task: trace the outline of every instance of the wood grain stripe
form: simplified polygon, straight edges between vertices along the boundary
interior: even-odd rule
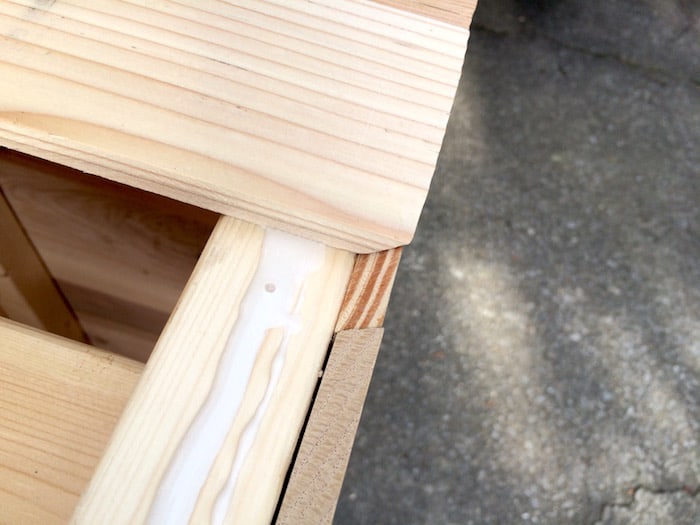
[[[17,150],[216,211],[303,235],[356,252],[371,252],[403,244],[411,239],[434,169],[459,77],[468,34],[464,29],[364,0],[305,1],[301,0],[241,0],[236,2],[181,0],[62,0],[40,3],[25,0],[0,1],[0,76],[14,80],[0,85],[0,143]]]
[[[376,2],[408,11],[458,26],[469,28],[477,4],[477,0],[375,0]]]
[[[336,332],[353,329],[372,328],[382,326],[391,291],[402,252],[401,247],[390,250],[368,254],[358,255],[353,270],[340,314],[336,326]]]

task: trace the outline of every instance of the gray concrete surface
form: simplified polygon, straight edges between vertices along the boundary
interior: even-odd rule
[[[405,253],[386,323],[387,330],[336,516],[336,524],[656,524],[691,525],[700,524],[700,108],[700,2],[689,0],[576,0],[544,1],[482,0],[474,24],[464,74],[431,193],[415,241]]]

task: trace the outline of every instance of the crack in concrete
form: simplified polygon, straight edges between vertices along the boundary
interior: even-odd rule
[[[689,82],[696,87],[700,87],[700,79],[692,76],[682,77],[675,75],[670,71],[661,67],[656,67],[631,60],[619,54],[607,51],[596,50],[563,41],[544,32],[536,30],[533,25],[530,35],[541,38],[563,49],[585,55],[593,58],[614,61],[622,65],[645,75],[665,86],[670,81],[685,81]],[[506,30],[495,29],[479,23],[472,23],[470,31],[479,31],[502,37],[507,37],[514,36],[519,33]],[[560,65],[559,69],[562,74],[566,76],[565,70]]]
[[[685,485],[680,486],[662,487],[649,487],[642,485],[637,485],[628,489],[627,493],[630,498],[626,501],[601,502],[596,518],[591,525],[602,525],[604,519],[608,510],[612,511],[617,508],[626,509],[631,509],[637,501],[637,495],[641,490],[653,496],[658,496],[678,494],[684,494],[690,498],[694,498],[700,495],[700,485],[694,487]]]

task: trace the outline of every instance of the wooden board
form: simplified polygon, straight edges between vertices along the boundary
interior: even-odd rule
[[[318,525],[331,524],[340,492],[383,333],[383,328],[341,331],[336,336],[324,374],[278,514],[276,525]]]
[[[93,343],[99,347],[145,361],[176,302],[217,219],[216,214],[165,198],[90,176],[83,175],[73,170],[12,152],[0,150],[0,185],[50,272],[73,308]]]
[[[308,236],[356,252],[370,252],[405,244],[411,239],[433,172],[461,70],[468,34],[465,28],[365,0],[241,0],[234,3],[221,1],[67,0],[40,2],[29,0],[0,0],[0,78],[12,80],[0,84],[0,144],[14,149],[217,211]]]
[[[279,232],[270,231],[227,217],[221,218],[145,370],[144,375],[114,435],[113,440],[75,514],[73,523],[92,524],[109,515],[112,524],[220,522],[234,515],[239,523],[269,523],[328,345],[353,264],[354,255]]]
[[[390,250],[369,254],[362,254],[357,257],[335,329],[336,333],[345,330],[382,327],[402,251],[401,247]]]
[[[471,22],[472,16],[476,8],[477,0],[376,0],[380,3],[429,17],[469,29]]]
[[[6,199],[0,187],[0,308],[6,317],[42,329],[80,341],[87,341],[86,336],[75,315],[63,296]]]
[[[35,330],[0,318],[0,522],[9,524],[36,525],[63,524],[69,519],[81,493],[87,484],[101,456],[114,427],[140,375],[143,365],[72,341]]]

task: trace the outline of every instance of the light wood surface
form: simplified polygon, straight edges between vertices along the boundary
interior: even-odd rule
[[[429,17],[462,27],[469,28],[477,4],[477,0],[375,0],[383,4]]]
[[[20,322],[80,341],[87,341],[86,336],[75,315],[54,282],[50,274],[6,199],[0,187],[0,307],[7,317]]]
[[[371,252],[404,244],[411,239],[433,172],[461,70],[468,34],[466,29],[365,0],[243,0],[233,3],[221,1],[63,0],[48,2],[1,0],[0,5],[0,77],[13,81],[0,83],[0,145],[220,212],[298,233],[358,252]]]
[[[101,456],[114,427],[140,375],[143,365],[78,343],[29,328],[5,319],[0,319],[0,524],[39,525],[63,524],[69,519]]]
[[[15,153],[0,150],[0,185],[50,272],[74,310],[93,344],[99,347],[145,361],[152,349],[189,276],[218,216],[214,213],[98,178],[78,173],[70,169]]]
[[[284,495],[276,523],[280,525],[316,525],[331,524],[340,492],[383,333],[383,328],[344,331],[337,334],[323,376]]]
[[[226,217],[220,220],[146,368],[145,373],[119,425],[110,446],[74,517],[73,523],[92,524],[109,515],[111,523],[215,523],[235,516],[238,523],[269,523],[330,339],[354,260],[354,255]]]
[[[390,250],[369,254],[358,255],[354,266],[335,330],[337,332],[354,329],[382,327],[391,292],[401,256],[402,249],[398,248]]]

